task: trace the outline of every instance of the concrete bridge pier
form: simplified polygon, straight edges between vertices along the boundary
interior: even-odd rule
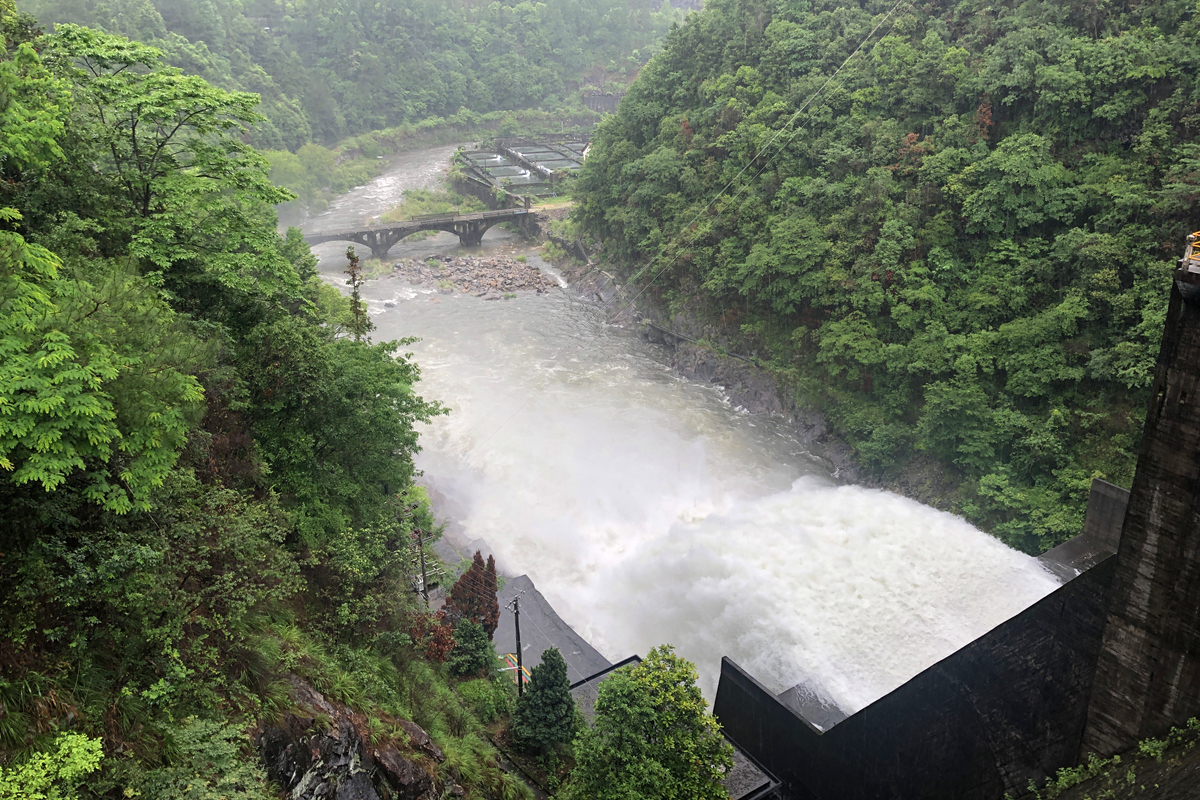
[[[480,245],[483,235],[495,224],[505,221],[516,222],[525,235],[537,234],[538,226],[533,213],[527,203],[525,208],[508,208],[462,215],[446,214],[415,217],[398,223],[355,229],[314,233],[304,238],[311,245],[332,241],[349,241],[369,248],[373,258],[383,260],[394,245],[407,236],[420,231],[444,231],[458,235],[462,247],[476,247]]]
[[[454,226],[454,233],[459,236],[460,246],[467,247],[476,247],[481,246],[482,237],[491,226],[491,224],[484,220],[469,220],[471,221],[457,222]]]
[[[385,260],[389,251],[403,236],[392,231],[382,230],[374,231],[368,230],[362,232],[360,241],[370,249],[374,259]]]

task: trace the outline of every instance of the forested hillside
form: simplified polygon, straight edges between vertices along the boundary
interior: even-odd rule
[[[294,150],[311,141],[329,144],[347,136],[438,116],[543,107],[577,106],[579,86],[623,79],[644,64],[678,15],[666,0],[564,0],[484,3],[434,0],[320,0],[234,2],[225,0],[33,0],[21,7],[44,24],[75,23],[110,31],[156,46],[164,52],[166,62],[227,89],[261,94],[265,119],[249,133],[255,146]]]
[[[672,310],[706,314],[712,336],[755,354],[801,401],[817,405],[885,482],[912,471],[934,476],[928,498],[955,507],[1017,547],[1039,551],[1079,532],[1088,484],[1095,475],[1129,485],[1163,319],[1172,265],[1185,233],[1199,227],[1200,23],[1191,0],[1155,2],[937,2],[921,5],[834,0],[713,0],[669,36],[664,50],[642,72],[615,116],[601,125],[580,183],[577,222],[603,245],[609,260]]]
[[[527,789],[500,772],[476,709],[507,709],[511,682],[471,674],[452,681],[443,663],[457,645],[448,628],[417,607],[411,588],[414,532],[437,533],[423,490],[412,483],[418,424],[443,411],[417,394],[418,369],[400,352],[405,342],[370,342],[365,309],[315,278],[315,261],[296,232],[277,234],[274,205],[291,196],[268,181],[266,159],[244,142],[246,130],[262,121],[253,95],[229,92],[162,64],[160,51],[119,37],[67,24],[45,38],[0,0],[0,627],[0,797],[276,798],[248,735],[274,727],[305,698],[329,712],[306,723],[318,736],[336,723],[385,755],[413,792],[453,790],[466,797],[526,797]]]

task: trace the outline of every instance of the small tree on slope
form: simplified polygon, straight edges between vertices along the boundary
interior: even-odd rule
[[[496,665],[496,654],[481,626],[472,620],[461,618],[454,625],[454,645],[448,657],[448,664],[451,674],[459,677],[480,675]]]
[[[489,639],[493,638],[498,626],[500,615],[498,596],[498,583],[494,557],[489,555],[483,577],[483,590],[484,616],[482,622],[483,628],[487,632]]]
[[[512,729],[515,743],[522,749],[544,751],[552,746],[565,744],[570,741],[574,733],[576,709],[574,700],[571,695],[566,663],[557,647],[543,651],[541,663],[532,669],[530,686],[518,702],[513,719]]]
[[[559,796],[567,800],[725,800],[730,796],[721,783],[732,766],[732,747],[721,737],[719,723],[707,712],[706,703],[696,685],[697,674],[693,664],[675,655],[670,645],[654,648],[641,664],[616,670],[599,686],[594,727],[582,730],[575,740],[576,765],[568,789]]]

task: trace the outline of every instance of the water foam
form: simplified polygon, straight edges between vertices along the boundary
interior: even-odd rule
[[[455,355],[446,342],[418,356],[427,375],[426,390],[456,410],[425,433],[421,463],[430,481],[468,510],[461,521],[470,536],[486,539],[506,570],[528,573],[566,621],[613,660],[668,640],[699,666],[706,695],[713,697],[721,655],[728,655],[777,692],[803,680],[815,681],[844,712],[857,710],[1053,590],[1058,583],[1035,560],[1011,550],[961,519],[887,492],[838,485],[803,459],[790,458],[778,426],[740,416],[705,389],[666,377],[650,363],[615,357],[588,362],[569,352],[548,360],[537,343],[512,344],[484,359],[461,356],[471,348],[459,338]]]
[[[378,339],[425,336],[414,349],[425,378],[418,390],[454,410],[422,431],[424,478],[466,510],[461,520],[468,536],[486,539],[510,574],[528,573],[567,621],[614,661],[668,641],[697,664],[706,696],[713,698],[721,655],[728,655],[777,692],[799,681],[814,682],[847,713],[860,708],[1055,589],[1056,582],[1040,566],[957,518],[892,494],[836,484],[781,425],[737,413],[712,390],[675,379],[634,338],[606,328],[601,312],[562,293],[497,302],[416,291],[387,280],[367,284]],[[433,185],[452,147],[405,155],[371,185],[341,198],[310,230],[353,226],[397,203],[402,188]],[[456,252],[457,238],[449,236],[397,245],[392,256]],[[337,286],[343,286],[344,242],[316,247]],[[484,241],[485,253],[504,233],[495,228]]]

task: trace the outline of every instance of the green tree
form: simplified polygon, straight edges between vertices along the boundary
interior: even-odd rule
[[[202,408],[203,390],[186,365],[202,357],[204,349],[184,330],[172,311],[134,275],[115,267],[101,285],[60,278],[60,261],[50,253],[13,233],[0,231],[0,466],[16,484],[37,482],[48,492],[62,485],[72,474],[83,473],[85,496],[104,507],[122,513],[135,507],[147,508],[151,490],[163,484]]]
[[[497,660],[492,644],[481,626],[477,623],[465,618],[460,618],[454,624],[454,644],[447,661],[451,674],[460,677],[476,677],[494,668]]]
[[[676,655],[670,645],[653,648],[641,664],[617,670],[599,686],[594,725],[581,731],[575,741],[576,766],[564,796],[570,800],[724,800],[729,796],[721,782],[732,765],[732,748],[722,737],[718,723],[707,711],[707,705],[696,685],[697,674],[692,664]]]
[[[117,210],[130,227],[132,254],[161,270],[201,268],[220,284],[243,291],[256,287],[294,292],[298,285],[294,269],[278,251],[278,238],[272,226],[261,224],[274,215],[272,205],[294,199],[293,194],[270,183],[268,161],[244,141],[245,131],[260,120],[257,95],[220,90],[201,78],[162,65],[162,52],[137,42],[75,25],[61,25],[45,41],[46,59],[72,83],[75,105],[88,117],[87,135],[94,148],[92,168],[110,183],[109,195],[121,204]]]
[[[512,733],[518,746],[528,750],[544,751],[555,746],[568,743],[575,734],[576,704],[571,694],[567,666],[558,649],[552,647],[542,652],[541,662],[531,670],[530,684],[518,702],[512,721]]]
[[[397,351],[406,341],[370,344],[334,337],[334,332],[303,318],[276,311],[246,332],[238,344],[237,361],[252,407],[246,410],[259,447],[272,472],[272,481],[297,514],[301,536],[309,542],[326,541],[348,523],[371,524],[388,511],[392,496],[410,483],[414,470],[412,455],[419,446],[415,425],[445,411],[438,404],[425,402],[414,390],[420,369]]]

